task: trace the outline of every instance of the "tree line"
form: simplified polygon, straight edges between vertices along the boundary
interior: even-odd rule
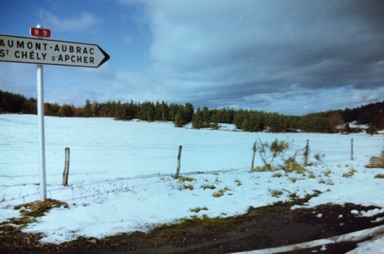
[[[173,103],[169,104],[163,101],[152,102],[146,101],[141,103],[132,101],[128,102],[115,101],[111,101],[100,103],[86,100],[84,106],[80,107],[76,107],[68,104],[60,105],[56,103],[44,103],[44,109],[45,115],[51,116],[70,117],[112,117],[118,120],[127,120],[138,119],[144,121],[172,121],[176,127],[181,127],[189,123],[196,129],[207,128],[218,129],[221,123],[235,124],[237,128],[244,131],[253,132],[267,131],[270,132],[295,132],[299,130],[303,132],[331,133],[342,132],[357,132],[362,130],[351,128],[348,123],[356,121],[357,123],[370,125],[370,129],[373,133],[378,130],[384,129],[384,101],[363,106],[351,109],[347,108],[343,110],[332,110],[325,112],[315,113],[298,116],[285,115],[254,110],[234,109],[230,108],[212,109],[205,107],[195,109],[191,103],[187,103],[183,105]],[[36,114],[36,99],[32,98],[28,98],[19,94],[15,94],[0,90],[0,113],[15,113]]]
[[[90,100],[86,100],[83,107],[78,107],[68,104],[59,105],[58,103],[44,103],[44,114],[48,116],[71,117],[112,117],[118,120],[126,120],[137,119],[150,122],[155,121],[172,121],[176,127],[181,127],[192,121],[194,114],[194,108],[191,103],[187,103],[184,105],[172,103],[168,105],[165,101],[155,103],[147,101],[141,103],[135,102],[123,103],[119,101],[110,101],[102,103],[94,102],[90,102]],[[26,98],[25,96],[0,90],[0,113],[12,113],[37,114],[37,102],[35,98]]]

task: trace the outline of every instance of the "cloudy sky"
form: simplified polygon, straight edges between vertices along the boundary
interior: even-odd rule
[[[212,0],[177,1],[165,0],[35,0],[1,0],[0,34],[24,36],[29,36],[29,28],[40,24],[52,30],[51,39],[99,44],[112,58],[98,69],[46,65],[44,69],[45,101],[81,105],[88,99],[101,102],[110,100],[133,101],[162,101],[180,103],[190,102],[197,106],[243,108],[298,115],[313,112],[357,106],[384,100],[384,1],[380,0]],[[0,63],[0,89],[23,94],[28,97],[36,97],[36,68],[35,64]]]

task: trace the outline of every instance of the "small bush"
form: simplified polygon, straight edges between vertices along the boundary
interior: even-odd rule
[[[320,179],[319,183],[322,184],[329,185],[333,185],[335,184],[331,181],[333,180],[327,179],[328,180],[323,179]]]
[[[220,197],[224,195],[224,192],[220,191],[213,193],[212,196],[218,198],[216,197]]]
[[[262,167],[258,167],[251,169],[250,173],[251,172],[265,172],[274,171],[278,170],[273,168],[269,165],[265,165]]]
[[[178,178],[180,182],[189,182],[194,181],[197,179],[190,177],[179,176],[179,178]]]
[[[241,186],[242,184],[240,180],[237,179],[233,182],[237,183],[237,186]]]
[[[323,160],[325,156],[326,155],[322,154],[318,153],[319,154],[315,154],[314,157],[317,161],[322,162],[323,162]]]
[[[378,130],[376,126],[370,125],[372,126],[370,126],[366,129],[366,133],[370,135],[374,135],[378,134]]]
[[[316,178],[314,173],[313,172],[309,172],[308,178],[315,179]]]
[[[282,191],[278,190],[272,190],[271,192],[270,190],[272,197],[280,198],[279,197],[284,193]]]
[[[220,190],[212,194],[213,197],[219,197],[223,196],[226,191],[230,190],[229,188],[225,187],[224,189],[220,189]]]
[[[276,138],[272,143],[268,144],[267,142],[263,142],[260,140],[256,142],[257,144],[259,154],[264,164],[264,168],[270,171],[273,167],[274,161],[278,156],[283,156],[283,154],[289,147],[289,143],[285,141],[280,141]]]
[[[216,188],[214,185],[202,185],[201,188],[205,189],[203,190],[208,189],[212,189],[212,190]]]
[[[193,208],[189,210],[192,212],[198,213],[203,210],[208,210],[208,208],[206,207],[201,207],[203,208],[198,207],[197,208]]]
[[[301,165],[294,160],[296,159],[290,158],[289,159],[285,161],[285,165],[283,166],[283,170],[287,172],[294,172],[302,174],[306,174],[305,173],[307,170]]]
[[[185,185],[184,183],[184,185],[179,187],[178,189],[181,191],[181,190],[186,189],[193,190],[194,189],[193,185],[189,184],[190,185]]]
[[[289,198],[293,201],[299,200],[301,198],[295,193],[291,193],[290,195],[289,193]]]
[[[323,172],[324,174],[324,176],[329,177],[332,172],[330,169],[328,169]]]
[[[353,176],[355,172],[358,172],[356,170],[352,168],[352,169],[348,171],[348,172],[343,174],[342,176],[348,178],[352,177]]]
[[[283,176],[282,175],[281,173],[276,173],[272,176],[275,177],[279,178]]]
[[[383,179],[384,179],[384,174],[378,174],[374,176],[376,177],[374,178]]]

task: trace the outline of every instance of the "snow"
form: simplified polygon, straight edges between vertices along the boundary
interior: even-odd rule
[[[384,235],[382,235],[378,238],[374,238],[374,239],[370,241],[366,241],[358,244],[358,248],[355,249],[347,253],[350,254],[361,254],[372,253],[383,254],[384,252],[384,239],[383,241]]]
[[[359,247],[347,253],[349,254],[372,253],[383,253],[383,242],[381,239],[384,233],[384,226],[380,226],[372,228],[366,229],[342,235],[335,236],[324,239],[315,240],[307,242],[277,247],[265,249],[249,251],[239,252],[235,254],[270,254],[283,253],[316,247],[321,246],[320,251],[326,251],[328,245],[336,244],[346,242],[358,242]],[[365,239],[373,237],[373,240],[363,242]],[[312,253],[316,253],[317,251],[313,249]]]
[[[225,217],[245,213],[250,206],[258,207],[289,199],[289,195],[295,194],[301,197],[321,191],[320,195],[311,199],[305,206],[310,207],[328,203],[342,204],[350,202],[367,206],[372,205],[380,207],[374,211],[355,211],[359,216],[371,216],[382,212],[384,208],[384,179],[375,178],[375,174],[384,174],[384,169],[364,168],[371,156],[380,154],[383,149],[383,136],[358,133],[348,135],[330,134],[284,133],[280,134],[262,133],[247,133],[235,130],[234,125],[226,125],[220,130],[176,128],[169,122],[116,121],[109,118],[69,118],[45,117],[47,185],[47,197],[68,203],[69,208],[55,208],[25,228],[24,232],[40,232],[44,234],[43,242],[59,243],[75,239],[80,236],[102,237],[119,233],[140,230],[144,231],[159,224],[193,216]],[[37,117],[33,115],[0,115],[0,222],[20,216],[19,211],[12,209],[16,205],[40,199],[38,155],[38,136]],[[310,149],[310,160],[314,165],[307,167],[312,173],[312,177],[296,173],[274,172],[250,172],[253,143],[258,140],[271,142],[277,138],[291,143],[290,149],[285,154],[285,159],[304,148],[308,138]],[[361,247],[365,253],[374,253],[383,248],[384,237],[359,245],[356,254]],[[70,147],[69,187],[62,186],[65,147]],[[171,177],[176,171],[179,144],[183,146],[181,161],[181,175],[192,179],[180,181]],[[351,138],[354,142],[354,157],[351,161]],[[260,156],[256,156],[255,166],[262,166]],[[324,156],[322,163],[314,158],[315,154]],[[304,160],[299,152],[296,158],[300,163]],[[220,190],[223,196],[214,197]],[[271,195],[278,190],[282,195]]]

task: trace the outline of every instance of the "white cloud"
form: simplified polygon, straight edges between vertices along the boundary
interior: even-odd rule
[[[48,11],[43,10],[39,12],[39,16],[44,24],[45,25],[57,31],[83,31],[92,27],[96,25],[98,21],[95,15],[85,11],[81,12],[78,16],[76,16],[69,18],[63,18],[59,17]]]

